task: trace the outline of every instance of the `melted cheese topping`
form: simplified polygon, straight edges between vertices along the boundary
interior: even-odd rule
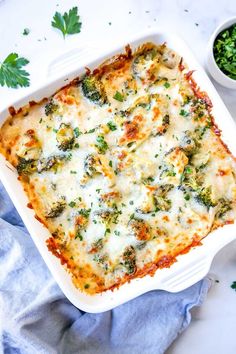
[[[206,94],[199,90],[181,59],[177,54],[165,46],[146,43],[132,55],[130,51],[107,62],[92,73],[60,90],[48,100],[44,100],[40,103],[22,108],[18,113],[8,119],[1,129],[1,151],[16,168],[38,218],[48,228],[52,235],[48,242],[48,247],[66,266],[78,288],[90,294],[97,293],[118,286],[132,278],[155,272],[158,267],[169,266],[181,252],[196,244],[213,229],[234,221],[236,213],[236,199],[235,160],[220,139],[210,112],[211,104]]]

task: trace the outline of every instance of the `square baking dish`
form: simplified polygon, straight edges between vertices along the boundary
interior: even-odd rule
[[[193,248],[189,253],[177,257],[177,261],[171,267],[157,270],[154,276],[147,275],[143,278],[135,279],[123,285],[119,289],[111,290],[92,296],[86,294],[75,288],[68,273],[61,265],[59,260],[48,251],[45,241],[49,238],[50,233],[34,216],[34,211],[27,207],[28,199],[20,183],[17,179],[17,172],[0,154],[0,178],[31,235],[34,242],[55,279],[67,298],[77,307],[84,311],[95,313],[106,311],[130,300],[150,290],[161,289],[173,292],[181,291],[195,283],[207,274],[214,256],[221,248],[236,238],[236,224],[227,225],[212,232],[202,241],[202,246]],[[195,70],[193,77],[202,90],[206,91],[213,104],[212,112],[216,123],[222,131],[222,139],[227,145],[232,153],[236,157],[236,146],[235,142],[236,126],[225,106],[203,69],[197,62],[186,44],[177,36],[162,30],[155,30],[146,32],[124,41],[109,50],[101,50],[92,45],[73,50],[60,56],[48,66],[46,83],[37,88],[32,89],[31,93],[16,102],[11,103],[17,109],[31,101],[38,101],[51,95],[71,80],[81,75],[84,71],[85,66],[93,69],[109,58],[124,51],[125,45],[129,44],[133,50],[141,44],[150,41],[157,44],[166,42],[168,46],[180,54],[188,65],[190,70]],[[8,116],[7,106],[0,114],[1,125]]]

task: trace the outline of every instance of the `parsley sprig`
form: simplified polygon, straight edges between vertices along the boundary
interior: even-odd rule
[[[57,12],[54,15],[53,20],[51,23],[52,27],[59,29],[62,33],[64,38],[66,37],[64,36],[71,34],[80,33],[82,24],[80,21],[80,18],[78,14],[78,8],[76,7],[71,8],[68,13],[66,11],[63,16],[61,13]]]
[[[8,87],[13,88],[24,87],[28,87],[30,83],[29,77],[29,73],[23,69],[21,68],[23,67],[29,63],[29,61],[25,58],[21,57],[16,53],[10,53],[2,63],[0,63],[0,85],[2,86],[6,85]]]
[[[234,24],[234,25],[227,29],[222,31],[217,37],[214,43],[214,49],[213,47],[214,57],[216,62],[218,66],[226,75],[232,79],[236,80],[236,24]]]

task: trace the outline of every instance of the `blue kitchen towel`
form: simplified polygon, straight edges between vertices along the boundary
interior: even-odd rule
[[[8,354],[124,354],[158,354],[163,353],[176,337],[180,333],[187,327],[191,319],[190,310],[193,306],[200,305],[205,297],[210,285],[209,280],[205,279],[186,290],[176,294],[169,293],[162,291],[151,291],[111,311],[99,314],[84,313],[72,305],[65,297],[53,279],[32,241],[19,216],[2,186],[0,184],[0,317],[1,353]]]

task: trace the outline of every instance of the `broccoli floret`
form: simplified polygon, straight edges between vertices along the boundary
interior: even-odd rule
[[[170,123],[170,119],[168,114],[167,114],[163,116],[162,120],[162,124],[156,128],[154,129],[156,130],[152,131],[152,135],[155,136],[160,136],[165,134],[166,133]]]
[[[58,148],[63,151],[66,151],[72,149],[74,142],[75,139],[73,130],[69,124],[61,123],[56,135],[56,139],[58,143]]]
[[[127,246],[124,251],[122,256],[123,260],[123,263],[126,269],[127,274],[131,274],[135,273],[136,269],[136,254],[135,250],[133,246]]]
[[[136,77],[141,78],[146,78],[147,72],[147,70],[150,76],[156,69],[159,62],[160,55],[157,51],[156,48],[150,48],[152,49],[147,49],[143,52],[137,55],[136,56],[134,60],[132,65],[133,71]]]
[[[213,207],[217,204],[213,201],[212,194],[212,190],[211,186],[207,186],[209,187],[204,187],[197,191],[197,195],[196,199],[201,203],[203,204],[209,209],[211,207]]]
[[[58,165],[60,165],[61,164],[63,159],[65,159],[65,157],[63,156],[50,156],[49,158],[45,158],[39,160],[37,164],[37,171],[40,173],[44,171],[48,171],[52,169],[57,169]]]
[[[65,200],[63,199],[59,200],[57,202],[53,202],[51,207],[47,214],[46,213],[46,218],[55,218],[57,217],[62,213],[66,206]]]
[[[131,235],[136,237],[139,240],[146,240],[150,238],[150,228],[148,224],[142,219],[136,218],[132,217],[134,218],[131,218],[128,224],[130,232]]]
[[[192,109],[194,113],[194,119],[197,120],[201,119],[202,118],[206,115],[208,115],[208,111],[207,110],[208,106],[206,102],[204,100],[200,99],[196,99],[192,100]]]
[[[88,75],[86,76],[85,76],[81,83],[82,89],[84,96],[95,103],[101,104],[101,105],[107,102],[107,98],[104,87],[101,81],[93,75]]]
[[[118,217],[121,213],[117,208],[117,207],[113,208],[109,208],[97,210],[94,214],[99,220],[100,221],[106,225],[112,223],[116,224],[117,222]]]
[[[183,149],[187,156],[190,156],[196,153],[200,146],[198,134],[197,132],[185,131],[185,134],[182,140],[180,145],[182,149]]]
[[[215,217],[218,218],[222,218],[224,215],[225,214],[232,209],[232,201],[222,198],[218,200],[218,204],[217,211]]]
[[[59,108],[58,104],[56,104],[53,100],[52,98],[45,106],[45,115],[48,116],[54,113],[56,113],[57,109]]]
[[[154,200],[155,208],[156,206],[156,211],[169,211],[172,205],[171,200],[167,198],[167,193],[175,187],[171,184],[163,184],[165,185],[161,185],[155,192],[153,196]]]
[[[25,158],[19,157],[18,158],[18,164],[16,168],[19,175],[24,175],[26,176],[31,174],[37,171],[36,165],[36,161],[32,159],[26,160]]]
[[[86,174],[90,177],[92,177],[97,172],[96,168],[97,162],[97,157],[95,155],[91,154],[90,154],[88,155],[87,155],[84,161],[84,169]]]
[[[201,184],[200,178],[196,171],[196,170],[193,166],[189,165],[186,165],[181,180],[182,187],[186,188],[186,187],[192,191],[195,191],[199,189]]]

